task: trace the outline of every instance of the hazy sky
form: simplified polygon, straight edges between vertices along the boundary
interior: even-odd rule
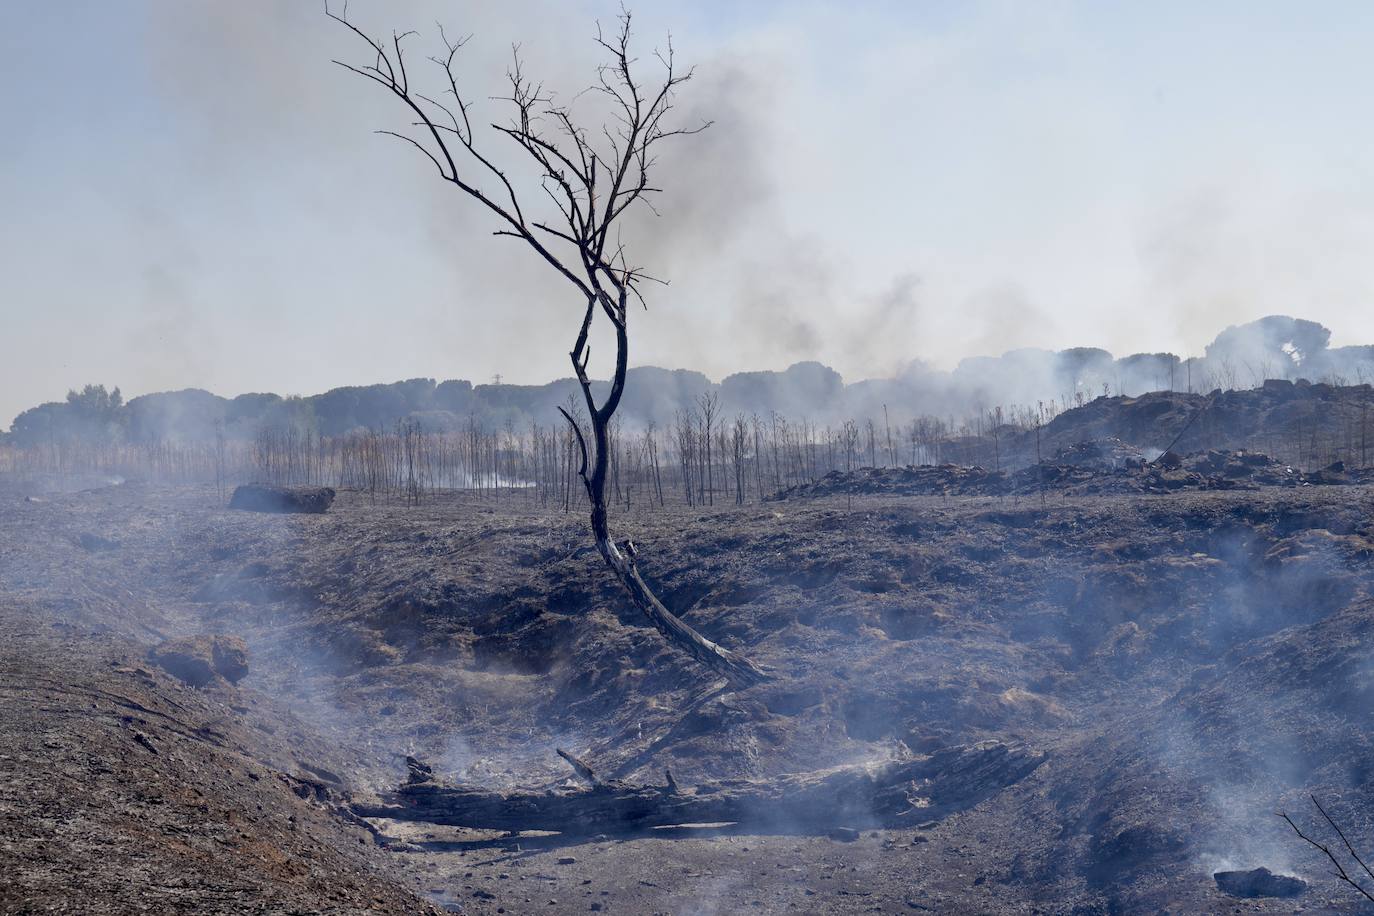
[[[715,128],[681,144],[662,162],[662,219],[642,219],[630,250],[673,283],[633,317],[632,363],[698,368],[712,375],[820,358],[852,378],[887,374],[914,357],[947,367],[960,357],[1031,345],[1195,352],[1224,325],[1282,311],[1328,324],[1335,344],[1374,342],[1374,124],[1368,115],[1374,78],[1374,4],[1363,2],[661,2],[634,4],[645,58],[671,27],[680,59],[699,66],[679,100],[682,119],[715,118]],[[538,382],[563,375],[581,304],[515,241],[487,236],[491,223],[398,142],[369,132],[403,123],[383,92],[329,63],[332,56],[360,59],[360,47],[311,0],[0,0],[0,427],[21,409],[90,381],[122,386],[127,394],[181,387],[310,394],[333,386],[422,376]],[[595,19],[614,17],[613,2],[352,0],[351,18],[373,31],[420,28],[414,59],[437,48],[434,19],[472,36],[461,70],[479,98],[498,91],[512,41],[522,41],[528,68],[569,97],[590,80]],[[512,151],[491,135],[484,142],[499,156]]]

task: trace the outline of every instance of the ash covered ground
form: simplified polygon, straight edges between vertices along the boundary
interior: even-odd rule
[[[1354,912],[1356,899],[1274,813],[1284,809],[1315,830],[1308,794],[1315,791],[1359,846],[1374,848],[1370,782],[1374,709],[1374,486],[1342,469],[1323,479],[1269,480],[1267,464],[1235,485],[1120,485],[1086,485],[1078,471],[1025,486],[902,488],[898,471],[855,475],[757,506],[622,511],[618,531],[638,543],[642,569],[668,605],[704,634],[772,669],[768,684],[733,690],[666,645],[619,591],[592,548],[581,513],[541,510],[518,493],[491,500],[452,495],[409,508],[342,491],[328,514],[283,516],[231,511],[215,489],[129,483],[63,491],[28,480],[0,488],[0,873],[0,912],[451,912],[488,913],[983,912]],[[498,789],[560,785],[573,775],[553,750],[565,747],[609,778],[656,782],[669,767],[680,785],[897,759],[986,740],[1029,746],[1046,762],[975,806],[928,824],[849,831],[681,829],[630,837],[519,835],[353,817],[348,806],[406,781],[406,754],[425,761],[443,781]],[[219,634],[243,639],[248,674],[192,687],[146,657],[164,639]],[[1311,882],[1301,897],[1238,899],[1219,891],[1214,871],[1263,867]],[[1224,478],[1233,455],[1161,473],[1160,480]]]

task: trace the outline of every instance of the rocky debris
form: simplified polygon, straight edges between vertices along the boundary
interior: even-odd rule
[[[834,471],[811,483],[790,487],[776,494],[773,499],[782,500],[840,495],[865,495],[872,494],[961,496],[970,495],[1004,495],[1011,492],[1006,474],[981,468],[946,464],[936,465],[909,466],[901,468],[863,468],[850,472]]]
[[[205,687],[219,679],[235,684],[248,673],[247,649],[243,640],[237,636],[219,635],[199,635],[169,640],[148,651],[150,660],[179,679],[195,687]]]
[[[1215,872],[1213,876],[1220,890],[1230,896],[1244,898],[1274,897],[1289,898],[1298,896],[1305,892],[1308,886],[1306,881],[1293,876],[1279,875],[1274,874],[1265,866],[1246,871],[1239,870]]]
[[[229,508],[251,511],[275,513],[302,513],[319,514],[327,511],[335,499],[336,491],[329,487],[284,487],[255,484],[248,484],[236,487],[229,504]]]
[[[1088,440],[1060,449],[1048,461],[1049,465],[1069,467],[1087,467],[1103,470],[1113,470],[1121,468],[1142,468],[1146,462],[1142,449],[1114,437],[1109,437],[1101,439]]]
[[[1227,480],[1242,481],[1259,486],[1291,486],[1303,483],[1341,484],[1348,482],[1334,471],[1321,478],[1313,476],[1322,472],[1304,475],[1292,467],[1277,461],[1262,453],[1242,451],[1234,452],[1214,449],[1188,456],[1181,463],[1182,468],[1213,480],[1219,478]]]
[[[1171,450],[1166,450],[1153,462],[1157,465],[1168,470],[1176,470],[1183,466],[1183,461],[1182,456]]]

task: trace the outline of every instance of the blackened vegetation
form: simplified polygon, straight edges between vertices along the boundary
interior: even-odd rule
[[[319,514],[327,511],[335,499],[336,491],[329,487],[287,487],[256,484],[246,484],[235,488],[228,508],[271,513],[296,513]]]
[[[570,107],[554,102],[554,95],[525,76],[518,49],[508,75],[510,123],[491,125],[495,136],[511,141],[538,174],[539,199],[553,202],[553,217],[541,219],[480,141],[470,117],[471,99],[460,86],[455,62],[466,39],[452,39],[440,28],[444,54],[429,59],[442,73],[436,98],[413,86],[403,47],[410,34],[394,34],[389,42],[372,38],[326,7],[326,13],[366,43],[372,60],[362,65],[338,64],[387,90],[405,109],[419,138],[382,130],[414,147],[433,164],[441,178],[489,212],[498,227],[493,234],[520,240],[573,287],[583,307],[579,331],[569,355],[590,425],[590,442],[574,412],[559,408],[576,437],[580,461],[578,472],[589,500],[592,535],[603,561],[661,635],[707,667],[741,685],[765,680],[764,669],[701,635],[662,605],[639,572],[633,543],[616,544],[609,531],[607,489],[612,421],[624,395],[629,353],[628,322],[632,300],[647,308],[643,286],[660,281],[630,262],[619,232],[624,214],[659,191],[649,177],[664,141],[696,134],[710,126],[672,127],[670,118],[677,90],[694,75],[677,67],[671,42],[654,56],[662,71],[651,83],[644,80],[631,49],[631,15],[623,10],[614,34],[597,33],[596,43],[607,56],[588,91],[604,98],[613,112],[609,123],[588,127],[577,123]],[[609,390],[598,402],[589,373],[590,335],[599,316],[609,322],[615,341],[614,368]]]
[[[1258,452],[1215,450],[1184,456],[1170,451],[1148,461],[1145,452],[1114,439],[1078,443],[1043,463],[1011,472],[955,465],[863,468],[850,472],[835,471],[812,483],[791,487],[773,498],[781,500],[831,495],[1013,496],[1153,493],[1158,494],[1187,490],[1212,491],[1323,485],[1350,485],[1374,482],[1374,468],[1348,469],[1342,461],[1308,473]]]

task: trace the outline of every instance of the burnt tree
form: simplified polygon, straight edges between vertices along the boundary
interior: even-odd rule
[[[443,180],[487,210],[498,225],[493,234],[520,240],[572,286],[583,305],[579,329],[569,356],[588,412],[590,437],[567,409],[559,408],[575,433],[580,455],[579,474],[589,498],[591,530],[602,558],[636,604],[666,639],[738,685],[764,680],[766,673],[747,659],[703,637],[666,608],[642,578],[631,541],[619,546],[610,534],[606,493],[609,462],[609,429],[624,392],[629,346],[628,327],[631,299],[646,307],[642,286],[657,280],[630,262],[616,232],[626,212],[658,191],[650,179],[660,143],[700,132],[710,124],[674,128],[669,122],[676,90],[692,78],[692,70],[677,70],[671,45],[652,56],[662,70],[652,82],[642,80],[631,52],[631,16],[623,11],[614,34],[597,33],[595,41],[606,57],[588,91],[602,97],[613,113],[610,120],[591,129],[579,124],[570,110],[525,76],[517,47],[508,76],[509,95],[500,99],[512,116],[507,124],[491,123],[492,137],[509,141],[537,174],[538,194],[553,206],[548,220],[534,216],[504,168],[479,143],[470,100],[461,87],[453,64],[467,39],[452,39],[440,28],[443,52],[429,59],[439,75],[440,93],[426,95],[413,81],[405,44],[415,33],[393,33],[389,40],[373,38],[328,6],[325,13],[367,44],[370,61],[358,64],[334,62],[385,89],[401,105],[414,133],[377,131],[403,141],[428,159]],[[589,374],[589,336],[597,319],[608,321],[615,340],[614,368],[608,393],[598,404]]]

